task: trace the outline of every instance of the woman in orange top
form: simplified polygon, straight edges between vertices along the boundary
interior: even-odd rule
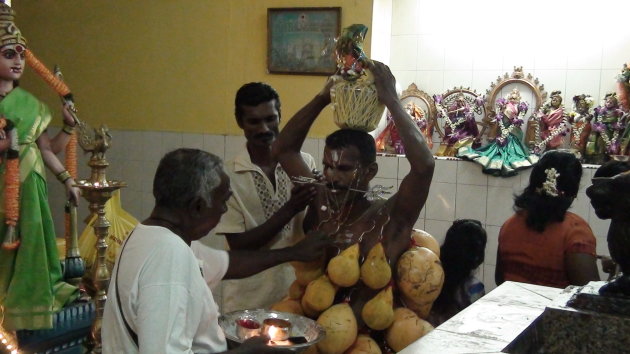
[[[550,151],[541,158],[532,171],[529,185],[522,194],[515,198],[515,214],[504,223],[500,231],[495,276],[496,283],[500,284],[506,280],[562,288],[572,285],[583,285],[593,280],[600,280],[596,264],[596,239],[587,222],[577,215],[567,211],[571,205],[577,194],[582,173],[582,166],[573,154],[559,151]]]

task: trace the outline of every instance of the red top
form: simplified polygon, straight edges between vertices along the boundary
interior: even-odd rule
[[[526,227],[525,213],[517,213],[506,221],[500,230],[498,244],[498,251],[501,258],[504,280],[522,282],[553,287],[564,288],[570,285],[564,262],[565,255],[571,253],[585,253],[595,256],[596,248],[596,239],[591,229],[585,220],[573,213],[567,212],[563,222],[549,224],[541,234]]]

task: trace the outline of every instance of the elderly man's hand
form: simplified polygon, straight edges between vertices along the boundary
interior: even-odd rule
[[[311,184],[297,184],[292,188],[291,192],[291,196],[289,200],[286,204],[286,206],[294,215],[305,209],[308,204],[313,200],[317,193],[315,186]]]
[[[292,253],[294,256],[296,261],[300,261],[305,262],[317,260],[324,256],[326,248],[333,245],[331,238],[324,234],[319,232],[311,232],[299,243],[292,247]]]

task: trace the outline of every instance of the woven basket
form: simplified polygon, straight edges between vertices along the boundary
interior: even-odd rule
[[[383,115],[385,108],[383,104],[379,102],[375,86],[371,80],[365,80],[349,81],[340,79],[331,87],[331,98],[333,110],[334,123],[341,128],[345,128],[365,131],[369,132],[376,129]]]

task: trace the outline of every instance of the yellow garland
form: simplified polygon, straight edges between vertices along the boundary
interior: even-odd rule
[[[17,156],[18,144],[17,132],[14,127],[6,132],[11,143],[9,150],[16,152],[16,156],[9,158],[5,161],[5,184],[4,197],[5,223],[7,226],[6,232],[1,248],[7,250],[14,250],[18,248],[20,244],[20,239],[16,229],[19,217],[19,206],[20,179],[19,156]],[[7,124],[5,120],[4,124]]]
[[[4,348],[7,352],[8,353],[13,354],[17,354],[19,353],[16,339],[12,333],[6,331],[2,326],[1,321],[0,322],[0,342],[4,347]]]

